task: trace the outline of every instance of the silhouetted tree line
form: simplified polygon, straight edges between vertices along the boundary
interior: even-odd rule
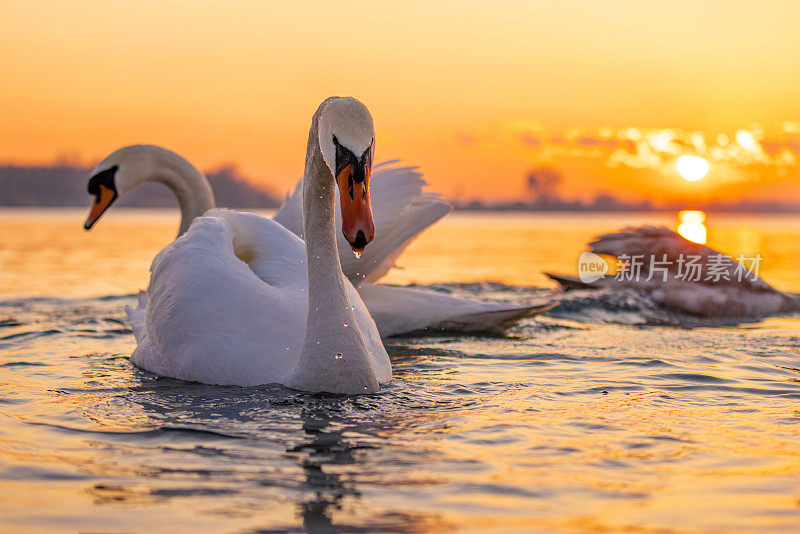
[[[626,201],[607,193],[601,193],[588,201],[564,199],[560,194],[563,175],[553,167],[541,166],[532,169],[525,174],[524,183],[527,195],[525,199],[501,202],[490,202],[479,200],[453,202],[455,209],[474,210],[522,211],[676,211],[687,209],[695,209],[713,212],[795,212],[800,210],[800,205],[792,202],[760,201],[743,200],[734,202],[703,202],[689,206],[679,203],[663,204],[656,206],[649,200],[636,202]]]
[[[31,167],[24,166],[4,165],[0,166],[0,206],[42,206],[65,207],[88,206],[92,200],[86,190],[90,169],[62,164]],[[224,166],[207,174],[218,206],[237,208],[273,208],[280,205],[281,198],[270,191],[248,183],[233,166]],[[177,203],[170,191],[162,184],[148,183],[130,193],[119,201],[118,206],[139,207],[162,207],[175,206]]]
[[[621,200],[609,194],[600,194],[590,201],[568,200],[562,198],[559,193],[562,178],[559,172],[547,167],[540,167],[530,171],[524,178],[529,198],[515,201],[497,203],[477,200],[453,202],[456,209],[479,210],[559,211],[636,211],[696,209],[714,212],[795,212],[800,210],[800,204],[770,201],[709,202],[688,206],[677,204],[653,205],[651,201],[631,202]],[[0,207],[86,207],[92,200],[86,191],[90,169],[66,164],[56,164],[48,166],[26,166],[0,165]],[[243,208],[274,208],[280,205],[282,198],[271,191],[251,184],[242,177],[234,166],[225,166],[206,174],[214,192],[217,205],[222,207]],[[137,189],[119,201],[118,206],[139,207],[168,207],[177,205],[174,197],[163,185],[150,183]]]

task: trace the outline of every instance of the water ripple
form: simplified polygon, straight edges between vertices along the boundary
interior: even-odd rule
[[[357,397],[305,394],[275,384],[248,388],[203,385],[155,376],[132,365],[128,357],[135,346],[121,307],[134,301],[132,294],[96,299],[35,298],[0,302],[0,328],[4,353],[0,357],[0,477],[14,499],[0,498],[0,513],[9,524],[46,530],[55,523],[79,530],[126,528],[138,530],[196,527],[203,531],[374,531],[409,532],[471,528],[482,531],[505,525],[513,531],[623,531],[792,530],[800,519],[796,498],[800,417],[800,326],[791,322],[732,325],[696,322],[662,310],[640,294],[571,296],[544,318],[526,320],[507,337],[438,336],[391,339],[386,346],[394,365],[394,379],[377,394]],[[545,296],[545,289],[486,284],[438,284],[430,289],[466,296],[522,303]],[[698,502],[714,502],[714,508],[694,513]],[[680,526],[670,519],[673,510],[682,510]]]

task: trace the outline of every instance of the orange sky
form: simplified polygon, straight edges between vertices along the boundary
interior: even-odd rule
[[[800,34],[797,30],[797,4],[790,0],[765,3],[713,0],[654,3],[635,1],[530,1],[280,2],[140,1],[0,2],[0,162],[42,163],[64,155],[91,164],[118,146],[139,142],[160,144],[179,152],[202,169],[234,161],[248,177],[283,191],[301,175],[309,119],[321,99],[332,94],[357,96],[371,108],[377,128],[377,160],[397,158],[420,166],[434,189],[462,198],[511,198],[522,194],[525,170],[545,163],[565,175],[564,195],[583,198],[605,191],[627,198],[666,200],[688,197],[800,199]],[[704,181],[689,185],[674,173],[674,157],[687,152],[711,159],[711,171]]]

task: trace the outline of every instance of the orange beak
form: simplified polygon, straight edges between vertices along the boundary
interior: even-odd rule
[[[116,192],[109,188],[103,185],[99,185],[99,194],[97,194],[89,215],[84,225],[85,230],[89,230],[104,213],[116,198]]]
[[[365,169],[362,181],[355,182],[352,164],[349,164],[341,170],[336,179],[339,188],[342,220],[342,231],[354,252],[361,253],[369,242],[373,240],[375,232],[371,209],[370,190],[370,178],[371,170],[369,166]]]

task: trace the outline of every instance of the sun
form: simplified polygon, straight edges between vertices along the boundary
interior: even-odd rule
[[[693,182],[703,179],[709,171],[709,164],[706,159],[697,156],[683,155],[678,158],[676,163],[677,171],[685,180]]]

